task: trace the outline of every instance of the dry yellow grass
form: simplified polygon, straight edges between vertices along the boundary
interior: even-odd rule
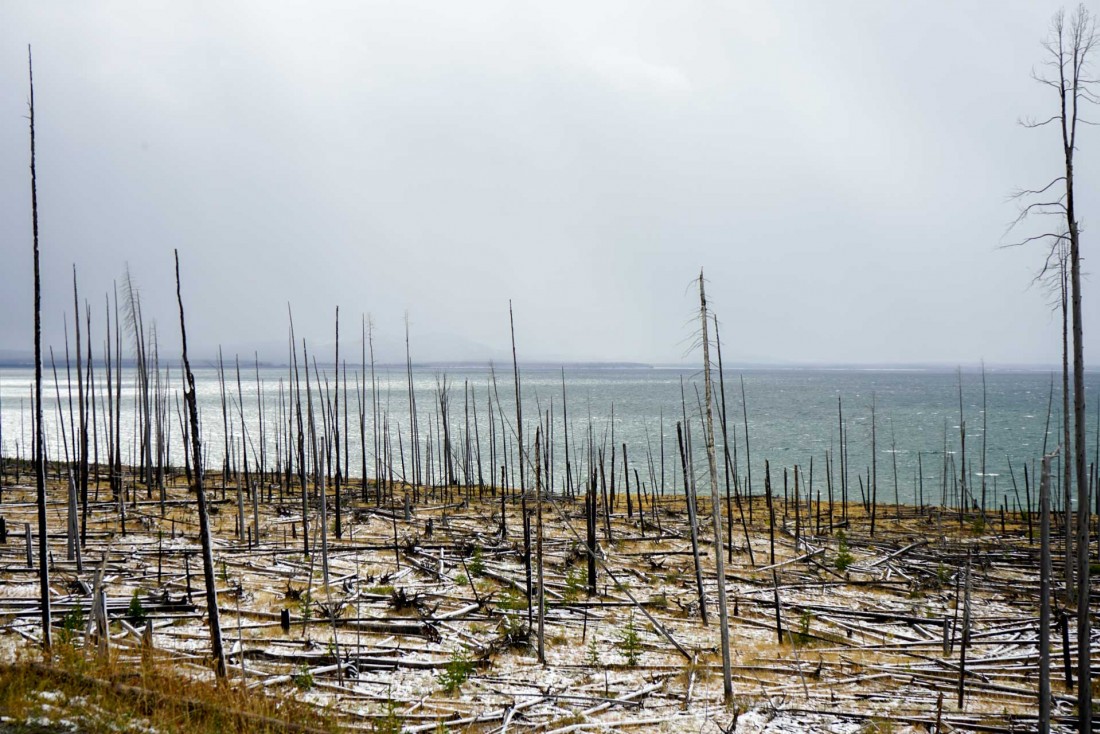
[[[102,659],[89,650],[61,643],[49,654],[25,649],[15,662],[0,668],[0,708],[15,730],[38,731],[57,725],[79,731],[141,732],[166,731],[199,734],[226,732],[251,732],[277,734],[286,732],[317,733],[339,731],[336,720],[326,712],[288,697],[277,698],[230,683],[219,684],[179,672],[171,662],[149,653],[136,660],[122,660],[116,651]]]

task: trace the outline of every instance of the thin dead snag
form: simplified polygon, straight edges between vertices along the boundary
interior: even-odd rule
[[[538,610],[537,619],[537,654],[538,660],[541,664],[546,665],[545,648],[545,593],[544,570],[543,541],[543,507],[542,498],[543,490],[541,482],[540,461],[540,452],[541,426],[536,428],[535,445],[535,477],[536,499],[536,548],[537,570],[537,586],[538,590],[537,599]]]
[[[708,625],[706,606],[698,544],[698,527],[695,504],[695,494],[689,482],[689,472],[687,466],[687,454],[685,446],[682,425],[678,420],[677,425],[677,436],[682,468],[682,473],[684,480],[685,502],[687,508],[696,586],[701,619],[704,625]]]
[[[1050,731],[1051,706],[1050,673],[1051,576],[1050,521],[1050,473],[1051,461],[1058,451],[1043,457],[1039,496],[1040,512],[1040,605],[1039,630],[1039,731],[1045,733]]]
[[[213,562],[210,525],[203,483],[200,430],[194,379],[188,359],[186,334],[179,271],[178,251],[174,251],[177,299],[179,308],[182,345],[182,357],[185,376],[185,399],[189,413],[192,460],[194,468],[194,483],[198,508],[207,609],[212,651],[216,666],[216,675],[220,680],[227,676],[226,661],[222,640]]]
[[[42,644],[48,650],[51,646],[52,640],[50,624],[50,593],[45,485],[45,438],[42,399],[41,301],[41,290],[36,181],[33,72],[31,48],[28,44],[29,107],[30,135],[34,284],[34,335],[35,347],[34,464],[36,479],[36,495],[38,535],[40,595],[42,634]]]
[[[713,525],[722,657],[723,663],[723,679],[724,701],[729,702],[733,696],[731,670],[729,632],[724,555],[722,551],[722,523],[715,453],[713,413],[713,391],[710,371],[707,304],[705,296],[704,277],[701,269],[699,278],[700,313],[704,367],[706,432],[705,438],[711,489],[711,513]]]

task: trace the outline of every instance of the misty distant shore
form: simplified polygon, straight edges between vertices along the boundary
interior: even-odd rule
[[[950,364],[946,363],[855,363],[731,362],[724,367],[725,372],[780,370],[805,371],[877,371],[954,372],[960,369],[965,373],[981,372],[981,363]],[[540,371],[566,369],[595,370],[603,369],[616,370],[636,369],[641,370],[699,370],[699,365],[692,363],[651,363],[624,361],[521,361],[518,365],[523,369]],[[511,363],[488,359],[452,361],[412,361],[412,367],[417,370],[480,370],[492,365],[498,366]],[[1040,364],[992,364],[985,364],[986,370],[1000,372],[1060,372],[1061,366]],[[0,369],[29,369],[34,367],[33,353],[0,353]],[[196,368],[217,368],[217,356],[208,356],[193,361]],[[406,369],[406,362],[387,361],[376,363],[375,368],[383,370]],[[274,369],[290,367],[286,361],[259,360],[258,367]],[[131,358],[123,358],[123,368],[133,368],[137,363]],[[333,365],[332,361],[318,360],[317,364],[330,369]],[[241,365],[255,366],[255,362],[245,357]],[[1098,372],[1100,368],[1087,366],[1085,372]],[[349,359],[348,365],[354,368],[359,362]],[[231,357],[226,353],[225,362],[231,361]]]

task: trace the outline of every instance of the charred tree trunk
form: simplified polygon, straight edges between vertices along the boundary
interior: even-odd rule
[[[191,447],[200,530],[207,609],[212,651],[216,667],[216,674],[219,679],[225,679],[227,674],[225,655],[222,642],[212,550],[212,539],[204,489],[201,454],[201,444],[195,384],[188,358],[185,324],[180,282],[178,252],[175,257],[177,299],[179,307],[182,344],[182,357],[186,382],[185,399],[187,403],[190,422]]]
[[[33,67],[30,46],[28,46],[29,103],[33,245],[35,374],[34,464],[36,480],[36,498],[37,512],[41,617],[42,629],[42,644],[47,650],[51,648],[52,642],[50,623],[50,600],[45,480],[45,437],[42,398],[41,306],[40,256],[38,230],[35,148]]]

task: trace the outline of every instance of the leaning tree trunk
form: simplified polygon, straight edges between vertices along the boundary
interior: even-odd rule
[[[193,475],[198,508],[205,588],[212,651],[216,665],[216,674],[219,679],[225,679],[227,674],[226,660],[222,641],[212,551],[212,542],[203,481],[200,431],[194,378],[189,365],[183,307],[180,285],[178,251],[174,251],[175,256],[177,301],[179,306],[182,346],[182,357],[185,374],[185,398],[189,414],[192,460],[195,470]]]

